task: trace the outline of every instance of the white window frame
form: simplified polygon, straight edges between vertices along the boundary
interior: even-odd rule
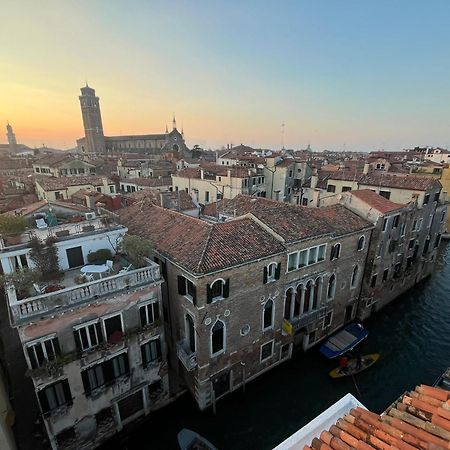
[[[334,311],[329,311],[325,316],[323,320],[322,329],[323,330],[331,326],[333,318]],[[327,326],[326,323],[326,319],[329,314],[330,316],[329,324]]]
[[[356,249],[358,250],[356,251],[363,251],[365,247],[365,239],[366,241],[365,235],[361,235],[358,239],[358,248],[359,246],[359,244],[362,239],[362,244],[361,248]]]
[[[265,331],[269,330],[274,328],[275,316],[275,303],[273,299],[269,298],[263,305],[262,312],[262,330]],[[268,302],[272,302],[271,321],[270,325],[268,327],[264,327],[264,320],[265,306],[266,306]]]
[[[326,260],[327,244],[321,244],[313,246],[303,249],[302,249],[288,254],[286,273],[287,273],[317,264]],[[289,258],[294,254],[295,262],[295,267],[289,270]],[[301,261],[300,255],[306,255],[305,261],[305,265],[300,265],[300,259]],[[309,262],[310,255],[312,251],[315,251],[315,257],[313,262]],[[323,248],[323,259],[319,259],[320,248]]]
[[[226,281],[222,278],[218,278],[211,283],[210,286],[211,294],[212,292],[212,288],[215,283],[220,281],[221,283],[221,296],[211,297],[211,303],[222,300],[226,297],[223,296],[224,287],[226,283]]]
[[[331,301],[335,298],[337,282],[337,278],[336,273],[333,272],[328,279],[327,284],[327,294],[326,292],[327,297],[327,301]],[[334,275],[334,283],[331,295],[329,295],[329,289],[330,281],[333,275]]]
[[[52,333],[52,334],[30,341],[25,344],[26,352],[25,352],[27,360],[30,370],[33,370],[32,367],[31,361],[28,354],[28,348],[34,347],[40,344],[45,359],[48,363],[50,360],[47,354],[47,350],[45,346],[45,342],[51,340],[58,337],[56,333]],[[32,349],[34,350],[35,358],[37,363],[37,367],[42,367],[42,365],[45,365],[45,362],[39,363],[36,353],[36,349]],[[56,358],[58,355],[52,343],[52,347]]]
[[[333,261],[338,259],[342,256],[341,255],[342,246],[340,242],[338,242],[332,245],[332,249],[331,251],[333,252],[335,247],[338,246],[339,246],[339,248],[338,255],[336,256],[334,255],[333,259],[330,260]]]
[[[73,327],[74,331],[79,332],[79,330],[85,328],[86,330],[86,335],[90,345],[86,348],[83,348],[83,345],[82,340],[80,334],[79,337],[82,352],[87,351],[88,351],[95,348],[100,344],[97,333],[97,330],[95,326],[98,322],[99,324],[100,319],[95,319]],[[97,344],[93,345],[91,345],[91,337],[89,332],[87,328],[91,326],[94,326],[95,333],[97,338]],[[101,326],[101,332],[104,334],[100,337],[103,338],[100,340],[104,341],[106,340],[103,326]]]
[[[299,253],[297,250],[297,252],[293,252],[288,254],[287,263],[287,272],[291,272],[296,270],[298,269],[298,265]],[[290,269],[289,264],[289,260],[293,255],[295,259],[295,264],[292,266],[294,267]]]
[[[261,345],[260,350],[260,363],[266,362],[272,358],[274,354],[274,339],[271,340]],[[266,357],[267,358],[262,359],[262,355],[263,347],[264,347],[270,344],[271,346],[271,352],[270,356]]]
[[[139,346],[141,351],[140,354],[142,361],[142,366],[146,367],[154,362],[162,360],[163,356],[163,352],[162,341],[161,337],[158,333],[158,335],[150,337],[150,338],[145,340],[141,342]],[[143,346],[148,344],[153,341],[157,341],[155,340],[159,340],[161,354],[159,358],[145,363],[142,357],[142,348]]]
[[[360,269],[358,264],[356,264],[353,268],[350,283],[350,289],[354,289],[356,288],[358,284],[359,274]],[[355,271],[356,269],[356,273],[355,275]]]
[[[267,267],[267,283],[275,281],[276,270],[278,265],[278,263],[276,262],[271,262]],[[271,275],[271,270],[272,270],[272,274]],[[273,271],[272,269],[273,268]]]
[[[144,325],[139,324],[144,327],[147,326],[151,325],[155,323],[155,320],[159,320],[160,319],[161,311],[159,306],[159,302],[157,298],[156,298],[140,303],[137,305],[139,310],[139,322],[141,318],[140,311],[140,309],[144,307],[146,308],[145,313],[146,311],[146,324]],[[153,306],[152,308],[153,318],[153,322],[149,322],[148,317],[148,309],[147,309],[149,305],[154,305],[156,304],[158,308],[158,319],[155,319],[154,308]]]
[[[102,330],[104,337],[105,342],[107,342],[107,338],[105,322],[107,320],[118,315],[120,316],[121,322],[122,333],[124,334],[125,333],[125,329],[124,325],[123,316],[122,312],[115,312],[103,317],[101,317],[102,325]]]

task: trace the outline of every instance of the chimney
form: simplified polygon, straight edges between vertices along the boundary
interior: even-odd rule
[[[310,185],[311,189],[315,189],[317,186],[318,180],[318,176],[314,174],[313,176],[312,174],[310,181]]]
[[[364,165],[363,172],[363,174],[367,174],[369,173],[369,169],[370,167],[369,163],[366,162]]]

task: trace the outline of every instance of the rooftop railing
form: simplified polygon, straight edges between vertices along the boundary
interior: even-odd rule
[[[13,326],[18,325],[23,322],[27,322],[35,320],[40,317],[51,315],[63,309],[81,305],[111,294],[112,293],[131,289],[146,284],[155,282],[160,280],[160,269],[158,264],[149,261],[148,265],[142,268],[128,271],[94,281],[48,293],[12,302],[10,302],[11,320]]]

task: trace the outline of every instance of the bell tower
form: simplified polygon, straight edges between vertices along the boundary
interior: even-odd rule
[[[97,154],[106,153],[106,149],[99,103],[99,98],[95,94],[95,90],[87,85],[81,88],[81,96],[79,96],[86,141],[86,153],[91,154]]]
[[[17,147],[17,143],[16,139],[15,134],[12,127],[8,122],[6,127],[7,131],[7,137],[11,153],[16,153]]]

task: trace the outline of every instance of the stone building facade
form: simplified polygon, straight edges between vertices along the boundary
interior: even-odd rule
[[[201,409],[211,406],[218,399],[290,357],[294,349],[307,349],[356,316],[356,308],[372,225],[341,205],[315,211],[311,217],[311,210],[279,202],[239,195],[228,203],[231,218],[223,223],[213,223],[191,218],[144,203],[134,205],[122,211],[121,219],[129,228],[130,233],[145,236],[155,242],[155,255],[167,284],[167,294],[164,300],[165,317],[171,330],[171,339],[168,343],[171,365],[183,379]],[[357,251],[361,237],[366,243]],[[361,271],[354,272],[357,265]],[[145,226],[152,221],[152,227]]]
[[[80,279],[79,265],[83,265],[89,252],[105,248],[115,252],[118,243],[127,229],[120,225],[95,227],[90,221],[92,229],[63,226],[68,233],[60,237],[58,228],[53,229],[62,277],[45,286],[36,283],[25,293],[23,288],[17,291],[14,285],[8,286],[7,295],[11,326],[17,329],[28,368],[27,375],[32,379],[41,415],[52,449],[92,449],[135,420],[165,405],[169,400],[169,386],[164,328],[160,318],[162,313],[161,292],[162,281],[158,265],[150,261],[142,268],[127,267],[122,270],[120,262],[114,263],[104,278]],[[4,273],[33,269],[35,264],[30,257],[30,248],[26,241],[15,245],[6,245],[2,240],[1,267]],[[44,239],[47,230],[38,230],[37,238]],[[82,258],[74,258],[76,249]]]

